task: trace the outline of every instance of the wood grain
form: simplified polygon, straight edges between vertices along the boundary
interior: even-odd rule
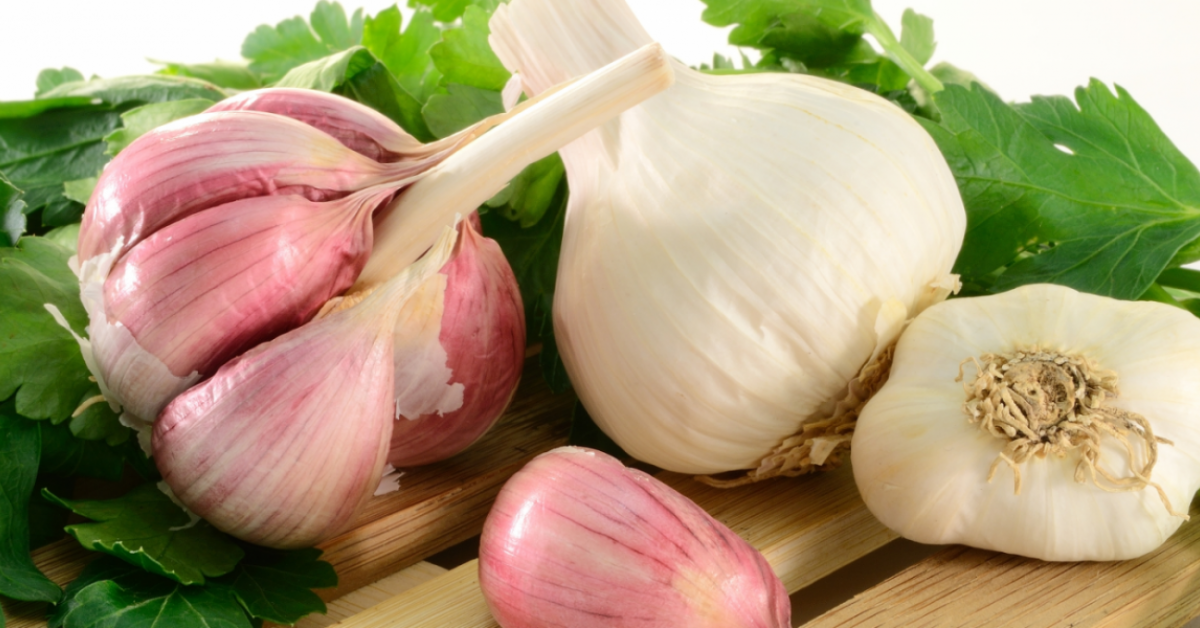
[[[792,479],[781,479],[734,489],[715,489],[678,474],[660,473],[657,477],[695,501],[716,518],[732,528],[763,553],[791,592],[808,585],[897,537],[871,517],[859,497],[849,469],[845,468],[826,475]],[[472,561],[430,582],[342,621],[339,628],[371,628],[387,626],[398,628],[496,628],[478,586],[476,561]]]
[[[903,627],[908,628],[986,626],[1134,628],[1168,628],[1182,626],[1200,613],[1200,534],[1199,509],[1195,503],[1191,511],[1193,521],[1186,524],[1161,547],[1143,558],[1119,562],[1052,563],[958,546],[943,550],[805,625],[805,628]]]
[[[447,572],[447,569],[425,562],[419,562],[381,580],[356,590],[328,604],[327,614],[322,615],[314,614],[304,618],[296,624],[294,628],[325,628],[438,577]]]

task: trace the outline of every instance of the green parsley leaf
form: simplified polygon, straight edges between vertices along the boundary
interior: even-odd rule
[[[559,154],[555,153],[528,166],[499,193],[487,202],[488,207],[496,210],[507,220],[518,222],[522,228],[528,228],[539,223],[553,203],[559,187],[565,176],[565,169]]]
[[[377,110],[397,123],[414,137],[423,142],[431,141],[436,138],[429,129],[422,112],[422,103],[418,101],[404,88],[382,63],[375,63],[372,67],[357,74],[332,91]]]
[[[50,474],[66,477],[84,476],[112,481],[120,480],[122,476],[126,457],[124,452],[99,440],[84,440],[74,435],[68,425],[56,425],[43,421],[37,423],[41,431],[41,462],[38,474]]]
[[[295,67],[279,80],[276,86],[312,89],[330,92],[358,74],[376,65],[377,60],[365,47],[356,46],[351,48]]]
[[[40,432],[37,424],[17,415],[12,399],[0,403],[0,539],[5,539],[0,545],[0,594],[16,600],[57,602],[62,593],[58,586],[45,577],[34,565],[30,556],[29,503],[38,471],[41,448]]]
[[[95,187],[98,183],[99,175],[71,181],[67,181],[63,183],[63,196],[82,205],[86,205]],[[119,130],[107,136],[111,138],[114,134],[122,132]]]
[[[244,554],[243,550],[227,536],[201,520],[191,525],[188,514],[152,484],[143,484],[119,499],[100,501],[65,500],[46,491],[45,497],[96,523],[78,524],[67,527],[67,531],[85,547],[111,554],[151,572],[168,577],[182,584],[203,584],[205,579],[230,573]]]
[[[48,628],[139,628],[151,626],[168,626],[175,628],[251,628],[252,624],[231,591],[227,587],[186,586],[105,556],[88,565],[78,579],[68,586],[63,601],[51,610],[48,620]]]
[[[355,12],[351,20],[347,20],[341,4],[321,0],[310,16],[311,26],[298,16],[282,21],[275,26],[261,25],[244,40],[241,52],[243,57],[250,60],[250,70],[261,77],[264,84],[273,83],[294,68],[344,50],[359,43],[362,35],[362,15],[361,10]]]
[[[490,15],[500,3],[500,0],[410,0],[410,6],[419,5],[430,7],[433,17],[440,22],[450,23],[462,17],[469,7],[476,7]]]
[[[436,137],[441,138],[451,135],[489,116],[504,112],[501,92],[465,85],[451,84],[446,86],[445,93],[434,94],[422,110],[429,129]]]
[[[388,69],[404,89],[419,105],[423,105],[436,90],[441,76],[430,55],[431,48],[441,40],[441,30],[435,25],[432,14],[427,11],[416,11],[406,29],[401,32],[402,16],[398,8],[394,5],[367,19],[364,26],[363,43]]]
[[[59,326],[43,304],[54,304],[78,333],[86,326],[88,319],[80,300],[78,281],[66,264],[71,251],[40,237],[24,237],[14,248],[0,248],[0,312],[0,398],[6,398],[16,392],[16,410],[24,416],[37,419],[48,418],[56,422],[66,420],[83,400],[93,396],[97,390],[83,361],[78,344],[66,330]]]
[[[60,69],[45,69],[40,72],[36,80],[37,90],[34,97],[39,97],[58,86],[62,84],[85,80],[83,76],[79,71],[69,67],[64,67]]]
[[[326,612],[325,603],[310,589],[335,587],[339,581],[331,564],[318,560],[322,552],[318,549],[276,550],[243,544],[247,555],[230,574],[212,581],[212,585],[228,587],[251,616],[280,624],[293,624],[308,614]]]
[[[248,62],[242,61],[235,62],[219,60],[210,63],[186,64],[152,60],[152,62],[163,66],[157,74],[172,76],[184,76],[203,80],[222,88],[237,90],[249,90],[259,88],[263,86],[261,78],[250,70]]]
[[[489,30],[488,23],[490,12],[478,6],[469,6],[463,15],[461,28],[450,29],[443,33],[442,41],[432,47],[430,54],[442,77],[442,84],[460,84],[498,92],[502,90],[511,75],[492,50],[488,42]]]
[[[152,130],[169,122],[200,113],[214,104],[214,100],[203,98],[193,98],[172,101],[146,104],[129,110],[120,115],[124,126],[106,136],[104,140],[107,146],[105,153],[113,157],[139,137]],[[96,178],[92,178],[92,183],[94,187]]]
[[[932,19],[926,16],[917,13],[910,8],[905,10],[902,16],[902,32],[900,40],[900,44],[922,65],[929,62],[936,49],[936,44]]]
[[[182,76],[148,75],[135,75],[106,79],[96,79],[61,84],[40,97],[47,99],[70,97],[80,97],[97,98],[110,105],[140,104],[199,98],[217,101],[226,97],[226,93],[208,82],[193,78]]]
[[[1030,103],[1011,107],[976,83],[970,90],[952,85],[934,97],[942,115],[942,127],[923,121],[943,151],[957,179],[968,211],[968,232],[955,268],[976,291],[1001,291],[1029,283],[1051,282],[1093,293],[1132,300],[1143,294],[1183,247],[1200,237],[1200,172],[1172,145],[1148,114],[1119,86],[1115,95],[1103,84],[1095,80],[1075,93],[1077,105],[1064,97],[1037,97]]]

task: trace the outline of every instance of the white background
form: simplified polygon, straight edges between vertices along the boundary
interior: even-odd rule
[[[934,61],[946,60],[974,72],[1009,101],[1023,101],[1033,94],[1067,94],[1093,76],[1126,87],[1194,163],[1200,159],[1200,42],[1194,32],[1200,21],[1200,1],[1188,0],[874,0],[875,8],[898,30],[903,8],[910,7],[933,18],[939,46]],[[259,24],[276,22],[294,15],[307,16],[317,0],[209,0],[187,3],[146,0],[85,1],[77,0],[0,0],[0,101],[31,98],[37,74],[42,68],[69,65],[88,75],[113,76],[154,70],[147,58],[184,62],[239,58],[242,39]],[[704,6],[699,0],[629,0],[650,31],[676,56],[691,64],[708,60],[715,49],[725,50],[725,32],[705,25],[699,19]],[[396,0],[342,0],[348,11],[361,6],[371,15]]]

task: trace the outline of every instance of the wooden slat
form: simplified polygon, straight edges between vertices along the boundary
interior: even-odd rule
[[[356,590],[329,603],[327,613],[323,615],[314,614],[306,617],[296,624],[294,628],[326,628],[340,621],[438,577],[449,570],[427,562],[419,562],[379,581]]]
[[[1011,625],[1027,627],[1166,628],[1182,626],[1200,613],[1200,526],[1196,520],[1200,510],[1195,503],[1191,512],[1193,519],[1156,551],[1139,559],[1119,562],[1051,563],[957,546],[942,551],[806,624],[805,628],[897,627]]]
[[[797,590],[893,540],[896,536],[870,516],[858,495],[850,470],[846,468],[823,476],[778,480],[730,490],[714,489],[677,474],[661,473],[657,477],[686,495],[746,539],[764,554],[790,591]],[[427,584],[416,588],[343,621],[340,628],[371,628],[387,626],[397,628],[496,628],[478,588],[476,561],[472,561]]]

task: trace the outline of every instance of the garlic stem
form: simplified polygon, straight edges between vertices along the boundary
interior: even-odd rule
[[[364,289],[386,280],[413,262],[429,247],[443,227],[452,224],[455,216],[468,214],[496,193],[525,167],[672,85],[674,78],[669,59],[659,44],[650,44],[560,90],[539,95],[510,119],[469,144],[431,170],[425,178],[411,186],[389,205],[384,218],[376,225],[374,251],[352,291]]]

